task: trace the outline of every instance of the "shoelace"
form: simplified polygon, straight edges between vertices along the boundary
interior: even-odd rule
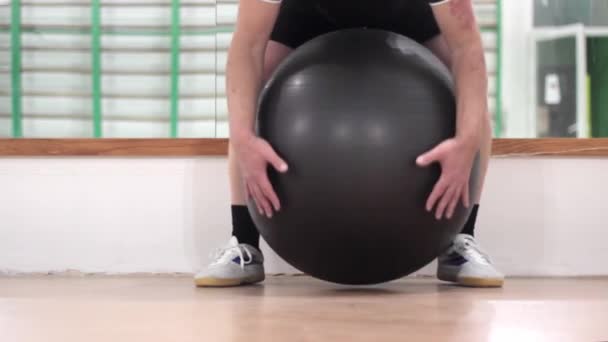
[[[475,242],[472,238],[466,237],[464,243],[461,247],[459,251],[461,254],[465,254],[465,253],[476,261],[480,263],[487,264],[491,264],[491,261],[489,257]]]
[[[240,267],[243,269],[245,265],[250,264],[253,260],[253,256],[250,250],[245,246],[239,245],[237,246],[229,246],[222,248],[217,249],[212,253],[211,257],[214,261],[211,263],[214,265],[219,264],[225,262],[227,258],[232,258],[231,253],[232,251],[236,251],[236,252],[239,257],[240,263]]]

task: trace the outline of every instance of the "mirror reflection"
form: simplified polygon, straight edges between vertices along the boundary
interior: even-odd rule
[[[203,1],[130,2],[119,0],[59,2],[49,0],[21,1],[0,0],[0,137],[49,137],[53,138],[88,137],[166,138],[207,137],[224,138],[228,136],[228,113],[225,91],[225,64],[239,4],[233,0]],[[488,106],[492,117],[494,136],[501,138],[530,138],[563,137],[575,138],[608,137],[608,96],[601,95],[608,93],[608,2],[604,0],[474,0],[474,7],[484,46],[488,76]]]

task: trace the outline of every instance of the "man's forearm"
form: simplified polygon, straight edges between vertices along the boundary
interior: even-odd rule
[[[456,137],[468,143],[477,145],[480,141],[483,124],[487,117],[488,106],[487,101],[487,71],[486,67],[483,47],[479,44],[474,44],[454,50],[453,61],[453,73],[456,84],[457,112]]]
[[[253,134],[257,97],[261,86],[262,78],[264,51],[265,47],[260,44],[252,46],[237,43],[232,45],[229,54],[227,66],[227,80],[226,89],[228,104],[230,131],[231,138],[236,141],[240,139],[245,138]],[[239,79],[239,83],[234,81]]]

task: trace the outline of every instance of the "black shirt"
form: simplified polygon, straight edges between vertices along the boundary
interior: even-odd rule
[[[447,0],[283,0],[283,5],[291,5],[305,10],[312,9],[327,17],[328,20],[338,26],[380,26],[395,25],[404,20],[415,21],[417,16],[432,17],[432,11],[429,5],[438,4]]]
[[[395,32],[409,37],[421,43],[425,42],[439,34],[440,32],[430,5],[451,0],[283,0],[281,4],[281,10],[273,31],[272,39],[293,48],[318,35],[335,30],[357,27],[377,28]]]

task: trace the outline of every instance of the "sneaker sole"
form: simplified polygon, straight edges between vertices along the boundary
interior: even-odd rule
[[[460,277],[454,276],[450,274],[442,272],[437,272],[437,278],[442,281],[450,282],[455,283],[462,286],[470,287],[487,288],[491,288],[502,287],[504,284],[504,278],[489,278],[467,277]]]
[[[196,278],[195,283],[197,287],[231,287],[254,284],[263,281],[265,277],[257,278],[243,278],[237,279],[217,278],[208,277],[204,278]]]
[[[463,277],[459,277],[456,281],[457,284],[464,286],[470,287],[489,288],[493,288],[502,287],[504,283],[504,279],[497,278],[491,279],[493,278],[483,278]]]

